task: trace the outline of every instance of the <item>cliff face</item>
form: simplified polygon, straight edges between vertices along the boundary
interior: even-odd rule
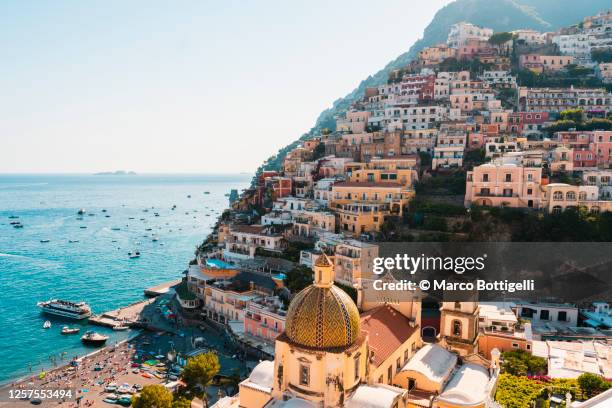
[[[431,22],[424,31],[423,37],[415,42],[408,51],[402,54],[379,71],[365,79],[349,94],[335,101],[331,108],[324,110],[319,116],[313,128],[291,144],[279,150],[276,156],[267,160],[259,170],[264,167],[274,169],[278,168],[287,152],[292,149],[302,140],[317,134],[324,128],[335,129],[335,116],[344,113],[353,102],[362,97],[366,87],[374,87],[386,82],[389,72],[407,65],[424,48],[441,42],[445,42],[451,25],[463,21],[490,28],[497,32],[526,28],[542,31],[551,31],[580,22],[583,17],[596,14],[609,8],[609,0],[583,0],[579,1],[551,0],[456,0],[438,11]]]

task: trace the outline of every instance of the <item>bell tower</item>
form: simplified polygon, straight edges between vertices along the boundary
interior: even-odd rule
[[[478,302],[472,301],[463,302],[455,301],[444,301],[440,309],[441,313],[440,322],[439,344],[455,352],[462,356],[478,353],[478,344],[479,330],[478,326],[479,310]]]

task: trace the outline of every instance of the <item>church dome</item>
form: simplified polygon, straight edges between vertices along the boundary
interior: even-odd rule
[[[297,294],[292,301],[288,311],[285,330],[287,337],[293,342],[304,347],[318,349],[345,348],[354,344],[360,335],[360,317],[357,307],[348,294],[334,285],[324,286],[313,284]],[[326,262],[321,259],[320,263]]]

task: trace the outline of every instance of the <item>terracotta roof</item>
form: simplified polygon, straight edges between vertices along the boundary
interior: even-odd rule
[[[261,234],[266,228],[266,226],[260,225],[234,225],[230,227],[230,231],[233,232],[247,233],[254,234]]]
[[[391,182],[340,182],[333,185],[335,187],[379,187],[400,188],[404,186],[399,183]]]
[[[417,331],[419,330],[419,326],[410,327],[411,320],[390,306],[386,305],[382,305],[361,315],[361,330],[369,335],[369,346],[374,352],[373,363],[378,367],[408,339]]]

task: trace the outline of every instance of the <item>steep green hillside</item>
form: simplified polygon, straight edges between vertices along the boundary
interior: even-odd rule
[[[464,20],[478,25],[492,28],[496,31],[507,31],[524,28],[530,28],[542,31],[550,31],[577,23],[585,16],[593,15],[610,7],[608,0],[583,0],[578,2],[563,0],[457,0],[438,11],[431,22],[424,31],[423,38],[417,40],[407,52],[402,54],[376,73],[363,80],[351,93],[335,101],[331,107],[320,114],[313,128],[291,144],[279,150],[278,154],[268,160],[259,168],[278,169],[286,153],[297,145],[299,141],[316,135],[324,128],[335,129],[335,117],[345,112],[355,100],[361,98],[366,87],[378,86],[386,81],[390,71],[407,65],[423,48],[446,40],[451,25]]]

